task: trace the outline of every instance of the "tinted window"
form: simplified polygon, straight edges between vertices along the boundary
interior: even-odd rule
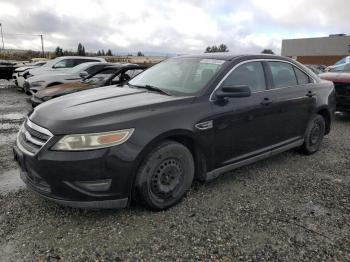
[[[224,86],[247,85],[251,90],[253,92],[262,91],[266,89],[266,85],[263,68],[261,62],[250,62],[242,65],[238,67],[233,71],[231,73],[224,81],[222,85],[223,86]]]
[[[310,83],[310,79],[308,75],[307,75],[303,72],[297,68],[295,66],[294,68],[297,78],[297,80],[299,85],[306,84]]]
[[[93,74],[100,70],[104,67],[106,66],[104,65],[95,65],[93,66],[92,66],[88,68],[85,70],[89,75],[92,74]]]
[[[297,85],[297,80],[294,72],[293,67],[291,64],[282,62],[268,62],[269,65],[271,69],[274,85],[275,88],[293,86]]]

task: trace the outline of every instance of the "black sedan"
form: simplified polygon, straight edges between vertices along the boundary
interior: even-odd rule
[[[313,154],[320,148],[323,137],[330,132],[335,104],[333,83],[321,79],[300,63],[284,57],[267,55],[255,55],[205,54],[193,56],[182,56],[169,59],[154,66],[135,77],[123,87],[109,86],[80,92],[51,100],[39,106],[28,116],[19,132],[14,152],[21,168],[21,177],[29,187],[46,198],[65,205],[79,207],[108,208],[125,207],[133,200],[153,210],[160,210],[168,208],[179,202],[190,188],[193,180],[210,180],[227,171],[296,147],[306,154]]]

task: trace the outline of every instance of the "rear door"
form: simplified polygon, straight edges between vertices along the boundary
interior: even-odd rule
[[[303,137],[306,130],[307,124],[313,112],[316,105],[316,101],[315,92],[312,79],[303,71],[290,63],[281,61],[270,61],[264,63],[270,76],[272,86],[269,92],[269,97],[271,100],[270,108],[275,112],[274,122],[273,139],[274,144],[281,143],[287,143],[292,142]]]

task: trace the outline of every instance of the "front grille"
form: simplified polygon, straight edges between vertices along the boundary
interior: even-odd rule
[[[350,83],[335,83],[335,87],[336,95],[339,96],[350,96]]]
[[[52,136],[52,134],[48,130],[41,127],[35,124],[28,119],[27,119],[24,124],[21,128],[18,135],[17,142],[21,150],[30,155],[34,155],[38,153],[41,148],[45,145]]]

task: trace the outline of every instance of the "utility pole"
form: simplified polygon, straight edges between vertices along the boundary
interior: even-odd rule
[[[44,59],[45,57],[44,48],[43,35],[42,34],[40,35],[41,39],[42,51],[42,55]]]
[[[2,45],[3,52],[5,49],[4,45],[3,32],[2,27],[2,23],[0,23],[1,31]]]

